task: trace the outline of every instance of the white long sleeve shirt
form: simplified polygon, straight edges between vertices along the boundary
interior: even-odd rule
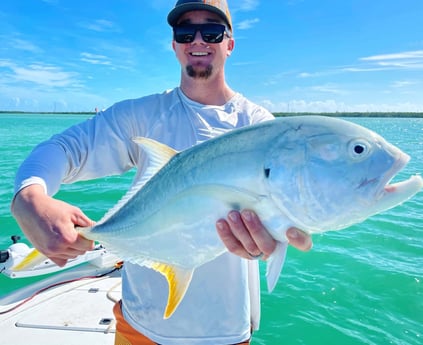
[[[15,192],[31,184],[41,184],[49,195],[54,195],[59,189],[61,184],[122,173],[136,166],[138,176],[145,171],[145,157],[141,149],[131,141],[133,137],[142,136],[152,138],[177,150],[183,150],[208,139],[216,133],[216,129],[228,130],[272,119],[271,113],[237,94],[223,106],[202,105],[187,98],[179,87],[167,92],[118,103],[98,115],[55,136],[36,147],[19,169],[15,181]],[[243,341],[249,337],[251,325],[257,329],[260,315],[260,289],[257,263],[226,253],[196,270],[185,297],[171,318],[163,320],[163,311],[167,302],[168,288],[165,278],[153,270],[126,262],[122,275],[122,305],[124,317],[130,325],[156,342],[164,345],[231,344]]]

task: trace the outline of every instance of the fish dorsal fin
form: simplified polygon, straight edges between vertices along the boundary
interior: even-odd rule
[[[111,208],[102,218],[99,223],[103,223],[114,214],[134,196],[146,183],[153,176],[175,155],[179,152],[166,145],[149,138],[141,137],[134,137],[132,140],[143,148],[148,157],[148,164],[149,164],[144,173],[133,185],[114,207]]]
[[[165,165],[169,162],[170,159],[179,152],[170,147],[164,144],[149,138],[141,137],[136,137],[132,139],[136,143],[141,146],[146,153],[148,157],[148,166],[138,181],[135,182],[133,186],[128,193],[129,194],[128,199],[134,194],[138,192],[146,183],[149,180]]]
[[[172,157],[178,153],[177,151],[166,145],[155,140],[143,137],[136,137],[132,139],[132,140],[143,148],[147,154],[150,161],[149,169],[151,169],[156,172],[162,168]]]
[[[168,300],[167,303],[163,318],[168,319],[174,312],[182,300],[190,284],[194,269],[185,269],[173,266],[167,264],[154,262],[149,265],[148,266],[165,276],[169,286]]]

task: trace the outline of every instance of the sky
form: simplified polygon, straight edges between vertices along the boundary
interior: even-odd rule
[[[234,90],[274,112],[423,112],[423,0],[228,0],[234,27],[235,49],[226,64],[226,81]],[[0,110],[82,112],[106,108],[119,101],[165,91],[179,85],[180,66],[171,47],[172,32],[166,21],[167,14],[175,4],[174,0],[0,0]]]

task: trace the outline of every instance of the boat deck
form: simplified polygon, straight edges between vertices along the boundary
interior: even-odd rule
[[[16,291],[0,299],[0,317],[1,343],[13,345],[79,345],[83,344],[98,345],[114,344],[115,322],[112,310],[114,303],[121,298],[121,281],[119,269],[114,271],[110,268],[99,268],[90,264],[86,264],[55,275],[32,285]]]

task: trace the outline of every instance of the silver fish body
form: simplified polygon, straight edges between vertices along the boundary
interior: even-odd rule
[[[160,260],[170,259],[172,263],[183,266],[202,265],[207,258],[214,258],[217,254],[206,254],[216,251],[220,254],[224,249],[214,230],[215,221],[233,209],[253,208],[277,241],[285,241],[284,232],[288,226],[296,226],[311,234],[344,228],[394,206],[409,198],[421,188],[421,177],[416,176],[396,187],[387,187],[389,181],[410,161],[407,155],[375,133],[353,123],[326,117],[310,116],[278,119],[253,126],[243,128],[215,138],[177,154],[155,174],[160,162],[153,163],[151,176],[146,183],[134,187],[125,200],[100,222],[90,230],[92,237],[106,241],[112,239],[111,245],[117,246],[120,241],[126,250],[133,245],[132,254]],[[142,138],[138,142],[152,157],[161,150],[151,140]],[[192,258],[187,258],[187,252],[192,253]],[[147,244],[140,247],[141,242]]]
[[[101,241],[111,250],[126,260],[155,269],[167,277],[170,288],[168,306],[164,315],[169,318],[183,297],[195,268],[219,256],[226,251],[215,229],[215,222],[234,209],[253,209],[271,234],[280,244],[269,261],[267,274],[269,290],[273,289],[283,264],[287,242],[284,232],[293,225],[311,234],[342,229],[401,203],[416,194],[423,186],[423,179],[417,174],[406,181],[389,185],[390,180],[408,163],[409,157],[374,132],[353,123],[334,118],[315,116],[301,116],[277,119],[232,131],[178,153],[150,139],[136,138],[151,160],[145,175],[111,211],[93,227],[80,230],[85,237]]]

